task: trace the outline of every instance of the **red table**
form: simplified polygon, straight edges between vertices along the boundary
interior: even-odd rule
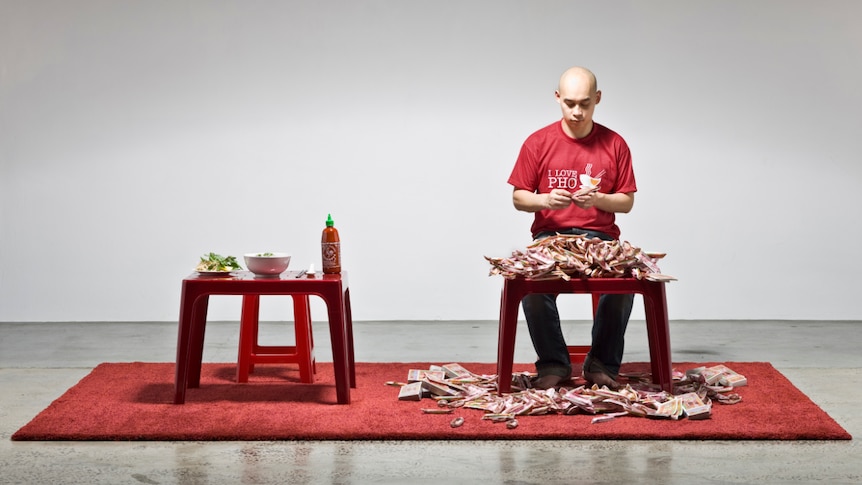
[[[327,307],[331,339],[337,398],[339,404],[350,404],[350,387],[356,387],[353,344],[352,321],[347,273],[328,275],[317,273],[311,277],[296,271],[285,272],[277,277],[257,277],[248,271],[237,271],[228,276],[206,276],[194,273],[183,280],[179,324],[174,403],[181,404],[185,403],[186,388],[199,388],[209,295],[317,295],[323,299]]]
[[[581,293],[600,294],[641,294],[643,298],[653,381],[666,391],[672,392],[672,365],[665,283],[631,278],[593,278],[585,279],[573,278],[568,281],[558,278],[542,280],[532,280],[519,277],[512,279],[504,279],[501,301],[498,343],[498,392],[503,393],[510,393],[516,332],[520,305],[524,296],[534,293],[547,294]]]

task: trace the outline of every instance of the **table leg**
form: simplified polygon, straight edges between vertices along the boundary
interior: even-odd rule
[[[331,339],[334,371],[336,384],[337,400],[339,404],[350,404],[350,380],[349,357],[347,348],[346,323],[343,298],[340,289],[337,295],[323,296],[327,305]]]
[[[498,394],[507,393],[511,391],[512,374],[517,323],[518,311],[521,300],[524,295],[518,290],[511,287],[518,283],[508,281],[504,283],[501,296],[500,315],[498,334],[498,355],[497,362],[498,384]]]
[[[344,293],[344,304],[345,328],[347,341],[348,361],[350,376],[350,386],[356,389],[355,359],[354,350],[354,344],[352,323],[352,313],[349,293],[349,289],[346,289]]]
[[[198,388],[200,384],[201,371],[205,332],[209,295],[200,295],[195,301],[193,308],[193,322],[190,336],[189,347],[188,388]]]
[[[177,355],[175,374],[175,393],[174,402],[182,405],[185,401],[186,388],[191,387],[198,387],[200,378],[200,364],[203,342],[203,329],[205,325],[208,301],[208,295],[199,295],[184,283],[182,290],[179,327],[178,332]],[[198,362],[195,367],[192,363],[196,357]],[[193,379],[189,375],[197,373],[197,377]]]
[[[669,334],[669,320],[666,301],[665,283],[659,282],[653,282],[650,286],[648,291],[643,293],[647,325],[647,329],[651,360],[651,366],[654,382],[659,384],[664,391],[671,392],[673,387],[672,374],[672,358]]]

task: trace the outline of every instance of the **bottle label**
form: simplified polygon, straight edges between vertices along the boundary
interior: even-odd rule
[[[322,242],[322,262],[323,270],[325,271],[329,269],[335,269],[340,271],[340,242]]]

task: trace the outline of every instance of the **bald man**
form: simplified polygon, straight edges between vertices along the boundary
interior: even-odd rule
[[[594,74],[584,67],[572,67],[561,75],[555,97],[561,108],[563,118],[530,135],[523,144],[508,182],[513,186],[513,202],[516,209],[535,214],[530,233],[535,240],[557,234],[582,234],[607,240],[620,239],[620,230],[615,221],[615,213],[627,213],[633,208],[636,186],[629,148],[621,135],[593,121],[594,112],[602,97]],[[591,349],[582,367],[582,376],[586,381],[613,389],[620,388],[617,379],[624,349],[624,336],[632,308],[633,295],[602,295],[593,324]],[[532,342],[538,358],[535,364],[538,375],[532,386],[543,389],[558,386],[572,377],[572,367],[560,324],[555,295],[535,294],[524,298],[522,304]]]

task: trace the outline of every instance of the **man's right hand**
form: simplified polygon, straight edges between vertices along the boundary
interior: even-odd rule
[[[572,198],[574,194],[563,189],[553,189],[549,194],[545,194],[547,197],[545,205],[548,209],[554,210],[565,209],[574,202]]]
[[[549,193],[537,193],[522,189],[515,189],[513,193],[513,201],[516,209],[527,212],[537,212],[543,210],[555,210],[564,209],[570,206],[573,202],[573,194],[563,189],[554,189]]]

